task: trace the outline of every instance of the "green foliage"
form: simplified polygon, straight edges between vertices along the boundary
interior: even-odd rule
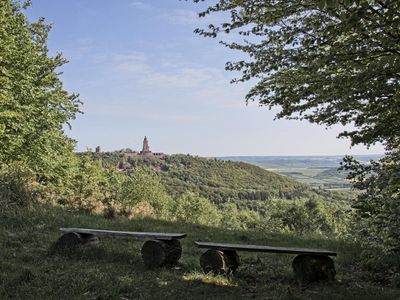
[[[80,160],[78,164],[78,168],[72,181],[73,187],[73,193],[77,200],[78,201],[85,199],[91,198],[101,200],[104,196],[103,187],[106,187],[107,181],[103,170],[99,161],[95,161],[88,155]]]
[[[15,163],[8,165],[3,165],[0,169],[0,212],[5,213],[12,210],[29,206],[38,202],[42,189],[40,185],[35,181],[35,177],[32,171],[22,163]]]
[[[177,198],[174,203],[172,207],[172,215],[176,220],[191,223],[214,225],[214,226],[219,225],[221,217],[219,212],[217,208],[205,198],[202,197],[191,192],[187,192],[178,198]]]
[[[345,198],[336,193],[320,191],[315,191],[308,186],[295,181],[289,178],[268,171],[253,165],[245,163],[195,157],[188,155],[173,155],[162,158],[132,158],[124,159],[118,151],[113,153],[103,153],[98,155],[104,166],[117,166],[119,162],[124,161],[126,172],[133,172],[141,168],[151,168],[156,172],[166,188],[169,194],[175,198],[188,191],[196,193],[208,199],[213,203],[220,206],[229,201],[250,200],[256,200],[265,201],[276,198],[286,199],[290,200],[303,198],[334,199],[342,200]]]
[[[222,210],[223,216],[222,223],[225,228],[230,229],[249,229],[262,230],[268,232],[289,232],[301,235],[318,234],[328,237],[335,236],[348,237],[352,218],[352,211],[348,204],[341,202],[330,202],[318,200],[307,200],[303,199],[292,201],[277,199],[264,202],[257,202],[249,204],[248,202],[242,201],[236,204],[232,203],[228,203],[224,205]]]
[[[305,185],[249,164],[196,157],[185,155],[174,155],[162,158],[130,158],[126,160],[119,152],[112,153],[96,154],[96,158],[101,159],[104,166],[119,165],[118,159],[125,160],[127,177],[142,178],[132,186],[141,186],[137,190],[147,196],[132,194],[136,202],[152,199],[165,199],[159,202],[167,204],[172,200],[166,200],[164,196],[165,190],[160,182],[160,179],[173,199],[170,208],[170,218],[187,222],[218,225],[231,230],[237,229],[258,230],[273,232],[295,232],[299,234],[305,234],[316,233],[324,235],[343,236],[347,234],[352,214],[349,206],[344,200],[345,196],[325,191],[315,191]],[[162,191],[160,196],[147,195],[148,191],[152,193]],[[152,176],[156,177],[158,183],[152,183]],[[213,204],[217,205],[219,209],[215,208]],[[153,208],[158,206],[152,203]]]
[[[354,130],[342,132],[339,136],[350,138],[352,143],[370,145],[380,142],[386,147],[387,157],[366,167],[347,158],[346,169],[354,172],[349,176],[357,181],[355,186],[365,192],[359,196],[356,208],[360,217],[366,221],[365,230],[367,240],[381,246],[385,251],[400,252],[400,245],[398,236],[399,220],[399,176],[400,162],[398,155],[400,144],[400,42],[398,31],[400,24],[400,1],[306,1],[284,0],[247,1],[221,0],[206,9],[200,16],[204,16],[217,12],[227,12],[230,18],[219,25],[209,25],[207,29],[196,29],[198,34],[208,37],[214,37],[235,31],[241,36],[245,37],[245,41],[222,42],[226,47],[248,54],[250,59],[227,63],[226,70],[241,72],[241,76],[233,81],[240,82],[259,80],[246,96],[246,101],[256,101],[271,108],[280,107],[277,118],[303,119],[328,126],[336,124],[351,125]]]
[[[226,203],[223,207],[222,212],[223,210],[223,215],[221,223],[223,227],[230,230],[241,229],[249,230],[254,229],[263,229],[263,224],[265,220],[263,220],[258,212],[248,209],[238,209],[236,205],[232,203]],[[275,228],[270,227],[269,229],[276,230],[276,226]]]
[[[298,118],[329,126],[337,123],[354,125],[354,131],[343,131],[340,135],[350,137],[353,144],[363,143],[370,145],[378,141],[391,144],[399,142],[400,122],[400,82],[399,78],[400,68],[400,42],[398,37],[400,1],[307,1],[285,0],[245,1],[219,0],[199,15],[204,16],[218,12],[224,12],[230,17],[219,24],[210,24],[207,29],[196,29],[200,35],[213,37],[220,36],[224,33],[236,33],[244,38],[222,43],[228,48],[240,51],[248,55],[250,59],[226,63],[227,70],[241,72],[242,76],[233,82],[259,80],[246,96],[247,101],[254,100],[269,107],[281,107],[277,117]]]
[[[149,169],[141,169],[129,175],[132,179],[130,181],[132,185],[131,196],[131,201],[140,202],[148,202],[155,210],[160,216],[167,216],[169,210],[171,205],[171,197],[167,193],[164,186],[161,182],[160,179],[156,173]]]
[[[318,202],[309,200],[305,201],[288,203],[279,202],[272,216],[272,219],[276,218],[280,220],[285,228],[292,232],[296,232],[300,234],[319,233],[324,233],[326,234],[333,233],[334,227],[328,220],[329,213],[324,213],[321,208]]]
[[[171,199],[157,175],[152,170],[143,168],[136,171],[128,175],[120,173],[113,167],[104,168],[101,161],[94,158],[93,154],[89,152],[76,158],[76,165],[73,169],[72,175],[68,181],[63,182],[63,185],[53,186],[57,199],[57,203],[65,205],[71,205],[83,209],[101,212],[107,208],[119,211],[125,214],[133,213],[129,209],[141,203],[146,203],[152,207],[157,215],[161,217],[167,217],[171,203]]]
[[[350,157],[346,157],[343,167],[351,170],[350,177],[355,182],[354,186],[362,191],[354,205],[360,213],[358,216],[358,224],[359,234],[363,235],[368,243],[380,248],[385,251],[400,253],[400,237],[399,233],[400,223],[400,151],[398,150],[391,153],[379,161],[372,161],[370,165],[363,165],[354,160]]]
[[[63,172],[64,153],[72,153],[74,142],[64,135],[63,128],[79,111],[80,102],[77,95],[71,94],[64,90],[57,71],[66,61],[59,53],[52,57],[48,57],[47,38],[51,27],[45,23],[43,17],[33,24],[29,22],[23,13],[21,5],[17,1],[3,0],[0,6],[0,143],[0,162],[9,164],[14,161],[22,161],[39,176],[40,181],[50,180],[58,176],[58,172]]]

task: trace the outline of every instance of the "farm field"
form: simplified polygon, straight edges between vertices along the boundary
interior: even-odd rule
[[[346,172],[337,170],[340,166],[343,156],[229,156],[227,157],[220,157],[220,159],[236,161],[240,161],[252,164],[282,175],[290,177],[298,181],[309,185],[314,188],[329,190],[347,190],[352,186],[346,179]],[[355,158],[364,163],[368,164],[370,160],[375,160],[381,158],[381,155],[356,155]]]

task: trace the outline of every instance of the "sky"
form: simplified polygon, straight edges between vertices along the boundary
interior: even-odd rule
[[[224,47],[215,39],[204,38],[193,33],[194,28],[206,26],[210,22],[220,22],[224,16],[212,16],[208,19],[198,18],[197,14],[204,8],[204,4],[195,4],[189,1],[169,0],[34,0],[26,12],[31,22],[45,16],[46,22],[53,24],[48,43],[50,55],[60,52],[70,61],[59,70],[65,87],[70,92],[79,93],[84,104],[81,109],[84,113],[71,122],[72,130],[66,129],[66,134],[77,141],[77,151],[84,151],[100,145],[103,152],[127,148],[140,151],[144,135],[148,138],[151,151],[172,153],[186,153],[203,156],[260,155],[333,155],[356,154],[380,154],[384,152],[383,147],[378,145],[368,149],[363,146],[350,147],[349,140],[335,138],[344,128],[336,125],[330,129],[304,121],[274,120],[276,110],[271,111],[254,103],[246,104],[244,99],[247,91],[251,88],[251,83],[239,84],[229,84],[235,74],[224,70],[227,61],[243,58],[242,54]],[[226,36],[230,40],[236,37]]]

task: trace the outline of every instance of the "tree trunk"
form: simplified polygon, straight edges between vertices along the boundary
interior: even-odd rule
[[[299,255],[294,258],[292,265],[295,275],[295,276],[299,283],[307,283],[315,281],[324,280],[334,280],[335,275],[336,273],[334,265],[334,261],[328,256],[316,255]]]
[[[176,239],[170,240],[147,240],[143,245],[141,251],[143,261],[147,268],[154,268],[163,266],[168,265],[176,265],[178,261],[181,256],[182,250],[180,242]]]
[[[238,267],[240,263],[239,258],[235,250],[225,250],[227,251],[209,249],[200,258],[200,264],[202,268],[205,273],[213,272],[215,274],[225,274],[230,272],[234,272]]]

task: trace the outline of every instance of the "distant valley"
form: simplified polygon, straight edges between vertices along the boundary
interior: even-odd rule
[[[320,189],[333,190],[348,189],[351,185],[346,179],[346,172],[338,170],[343,157],[344,156],[227,156],[225,157],[218,157],[218,159],[244,162],[249,163],[279,174],[290,177],[302,183],[308,184],[314,188]],[[367,164],[371,160],[376,160],[382,157],[382,155],[354,155],[355,158],[360,161]]]

